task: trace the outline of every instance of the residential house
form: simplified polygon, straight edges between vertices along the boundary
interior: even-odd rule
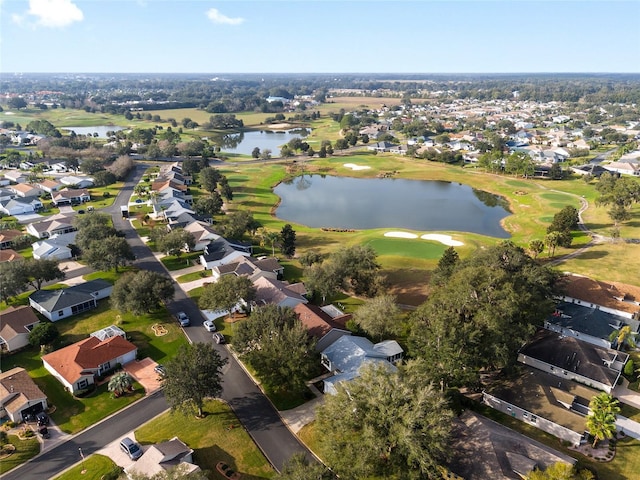
[[[567,381],[572,380],[597,389],[610,393],[615,386],[629,357],[626,353],[621,352],[596,345],[583,341],[571,336],[565,336],[546,329],[539,329],[532,340],[519,351],[518,361],[543,371],[550,373]]]
[[[189,474],[200,471],[200,467],[193,463],[193,449],[190,448],[177,437],[173,437],[171,440],[150,446],[138,460],[124,470],[130,479],[132,475],[143,476],[146,478],[154,478],[159,474],[161,474],[180,465],[180,473],[187,478]]]
[[[615,172],[620,174],[636,176],[640,176],[640,160],[636,159],[622,159],[622,158],[617,161],[604,165],[604,168],[612,172]]]
[[[21,231],[13,229],[7,229],[5,230],[0,230],[0,249],[8,249],[13,247],[15,240],[23,235]]]
[[[309,334],[317,340],[316,347],[316,351],[321,352],[328,348],[334,342],[344,335],[351,335],[351,333],[346,327],[346,322],[353,316],[344,313],[332,306],[339,314],[334,316],[329,313],[333,310],[326,307],[320,307],[310,304],[300,303],[293,308],[295,312],[302,323],[307,329]]]
[[[572,172],[581,175],[591,175],[594,177],[598,178],[604,173],[610,172],[608,170],[600,165],[592,164],[588,164],[584,165],[578,166],[573,166],[569,167]]]
[[[60,190],[52,195],[52,200],[55,206],[66,205],[70,205],[84,203],[90,201],[91,199],[89,192],[85,189],[70,189],[66,186],[64,189]]]
[[[76,231],[76,228],[72,225],[71,220],[63,219],[59,220],[51,220],[29,224],[26,229],[29,234],[39,239],[48,238],[55,235],[58,235]]]
[[[561,379],[550,373],[526,367],[518,377],[494,383],[491,387],[483,391],[483,402],[491,407],[552,435],[575,446],[587,441],[586,422],[586,416],[589,412],[589,400],[599,392],[567,379]]]
[[[0,201],[12,199],[16,197],[16,195],[13,191],[8,188],[0,188]]]
[[[23,198],[17,197],[12,199],[0,201],[0,212],[13,216],[18,215],[32,214],[43,208],[43,204],[38,197],[29,197]]]
[[[11,170],[9,171],[5,171],[4,174],[4,178],[9,180],[13,183],[27,183],[28,181],[28,176],[26,173],[16,170]]]
[[[221,238],[208,223],[195,220],[181,227],[186,231],[191,233],[195,239],[195,244],[191,251],[204,251],[209,244]],[[182,224],[176,222],[175,224],[171,224],[170,228],[174,228]]]
[[[598,309],[633,320],[640,320],[640,287],[616,282],[604,282],[577,275],[565,275],[562,279],[562,288],[564,295],[560,297],[561,300]]]
[[[391,143],[386,141],[382,141],[384,142],[378,142],[373,144],[367,145],[367,150],[375,151],[380,152],[389,152],[391,148],[397,147],[397,145]]]
[[[43,239],[32,244],[34,259],[42,259],[65,260],[73,257],[74,253],[70,245],[75,245],[75,239],[78,232],[75,231],[63,234],[56,234],[46,239]]]
[[[36,186],[41,189],[41,190],[50,194],[59,190],[62,188],[64,184],[55,180],[46,179],[36,183]]]
[[[461,477],[445,474],[440,478],[450,480],[510,480],[527,478],[534,468],[545,470],[555,463],[575,464],[576,460],[513,430],[477,413],[467,409],[453,421],[452,443],[450,447],[451,457],[447,464],[451,470]]]
[[[28,197],[38,197],[43,192],[40,188],[35,185],[26,183],[19,183],[21,184],[11,185],[8,188],[15,193],[17,197],[25,198]]]
[[[120,336],[114,336],[102,341],[96,337],[92,336],[43,356],[42,359],[45,369],[64,385],[69,392],[75,395],[78,391],[87,389],[91,385],[95,384],[96,378],[105,374],[114,369],[119,365],[124,365],[136,359],[137,353],[137,347],[133,344]]]
[[[241,257],[247,257],[251,255],[252,251],[251,246],[238,242],[230,242],[222,237],[216,240],[211,242],[204,248],[203,253],[199,258],[200,262],[205,269],[211,269],[217,266],[228,264],[236,261]]]
[[[36,310],[50,320],[54,322],[68,317],[97,307],[97,301],[109,297],[113,287],[109,282],[101,279],[96,279],[64,289],[52,290],[40,290],[32,293],[29,299],[30,305]]]
[[[12,249],[4,249],[0,250],[0,263],[16,261],[24,259],[24,257],[14,250]]]
[[[29,345],[29,335],[33,327],[40,321],[32,309],[27,306],[21,306],[19,307],[10,307],[0,312],[0,351],[5,351],[12,352]]]
[[[18,423],[22,422],[26,416],[40,413],[48,408],[47,396],[40,390],[24,368],[17,367],[0,373],[0,418],[8,418],[12,421]]]
[[[283,307],[289,307],[293,308],[300,303],[306,303],[309,301],[303,296],[306,291],[301,283],[291,285],[281,281],[264,276],[260,276],[253,281],[253,285],[256,289],[255,304],[259,306],[262,305],[272,304]]]
[[[389,152],[394,154],[401,155],[406,155],[408,149],[408,145],[397,145],[390,148],[389,147]]]
[[[364,365],[373,362],[379,363],[388,367],[390,371],[396,371],[394,364],[402,359],[404,351],[395,340],[389,340],[374,344],[364,337],[345,335],[334,341],[331,345],[321,352],[321,364],[334,375],[324,380],[324,393],[337,394],[336,387],[338,383],[351,380],[359,375],[360,368]]]
[[[86,189],[94,186],[94,179],[90,177],[72,176],[65,176],[60,178],[60,182],[64,185],[69,186],[73,186],[79,189]]]
[[[221,276],[232,274],[238,276],[247,276],[252,282],[260,276],[266,276],[273,279],[280,280],[284,273],[284,268],[275,257],[265,257],[255,258],[250,256],[246,257],[238,257],[238,260],[224,265],[216,266],[212,268],[212,274],[213,280],[217,282]]]

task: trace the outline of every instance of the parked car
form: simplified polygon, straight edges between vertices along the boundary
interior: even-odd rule
[[[132,460],[136,460],[142,456],[143,452],[139,445],[128,437],[126,437],[121,440],[120,445],[121,450],[129,456]]]
[[[233,470],[229,465],[223,462],[218,462],[216,466],[216,469],[226,478],[233,480],[239,480],[241,477],[241,475]]]
[[[178,312],[177,317],[177,318],[179,322],[182,327],[189,326],[190,324],[190,320],[188,316],[187,316],[185,312]]]
[[[164,379],[166,376],[166,370],[164,366],[160,364],[159,364],[154,367],[154,371],[158,376],[159,379]]]
[[[38,432],[42,437],[44,439],[49,439],[50,437],[50,432],[49,432],[47,427],[43,425],[39,427]]]
[[[214,340],[216,344],[222,344],[226,343],[226,341],[224,335],[220,333],[214,333],[213,336],[213,340]]]
[[[216,327],[214,321],[212,320],[206,320],[203,324],[204,328],[209,332],[214,332],[216,331]]]
[[[50,420],[48,416],[45,412],[40,412],[36,414],[35,418],[38,425],[40,426],[49,424]]]

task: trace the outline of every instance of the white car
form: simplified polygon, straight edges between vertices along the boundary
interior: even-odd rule
[[[205,320],[203,324],[204,328],[209,332],[214,332],[217,330],[215,324],[213,320]]]

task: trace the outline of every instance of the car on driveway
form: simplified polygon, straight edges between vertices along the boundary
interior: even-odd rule
[[[222,344],[226,343],[226,340],[223,334],[221,333],[214,333],[213,336],[213,340],[214,340],[216,344]]]
[[[182,312],[178,312],[177,317],[177,318],[179,322],[182,327],[189,326],[190,324],[190,320],[186,313],[181,311]]]
[[[209,332],[214,332],[217,330],[215,324],[213,320],[205,320],[203,324],[204,328]]]
[[[42,437],[44,439],[49,439],[50,437],[50,433],[47,427],[43,425],[38,428],[38,432]]]
[[[38,413],[37,413],[35,418],[36,418],[37,423],[39,426],[48,425],[50,421],[49,417],[48,416],[45,412],[40,412]]]
[[[137,460],[142,456],[143,452],[139,445],[128,437],[124,437],[120,442],[120,446],[121,450],[129,456],[133,460]]]
[[[229,465],[224,462],[217,462],[216,468],[224,477],[233,480],[239,480],[241,477],[241,475],[233,470]]]
[[[164,379],[166,376],[166,370],[164,366],[160,364],[159,364],[154,367],[154,372],[158,375],[158,379]]]

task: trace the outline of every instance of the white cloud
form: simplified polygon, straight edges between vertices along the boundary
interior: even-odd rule
[[[65,27],[75,22],[83,21],[84,17],[83,12],[70,0],[29,0],[29,9],[26,13],[36,18],[36,25],[48,27],[59,28]],[[19,20],[23,20],[25,16],[14,15],[14,21],[19,24]]]
[[[244,18],[239,17],[235,18],[231,18],[223,14],[216,9],[211,7],[206,13],[207,17],[214,23],[219,24],[235,25],[239,25],[244,22]]]

